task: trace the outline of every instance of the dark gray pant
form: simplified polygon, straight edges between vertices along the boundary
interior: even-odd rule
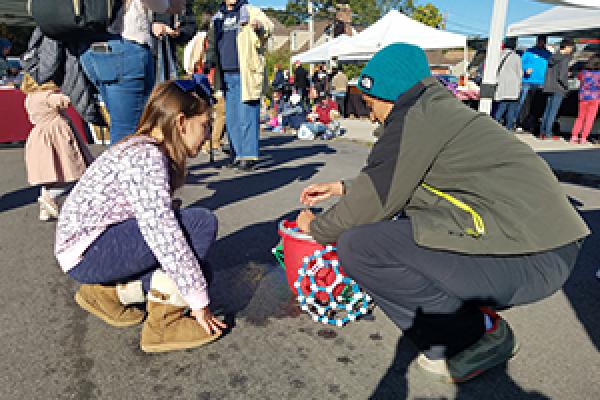
[[[572,271],[581,245],[576,243],[546,252],[527,255],[505,256],[475,256],[429,249],[417,246],[413,238],[412,227],[408,218],[395,221],[386,221],[353,228],[342,235],[337,244],[339,257],[344,271],[374,298],[375,302],[417,347],[433,358],[450,357],[479,340],[484,332],[484,321],[480,306],[502,308],[534,302],[549,296],[562,286]]]

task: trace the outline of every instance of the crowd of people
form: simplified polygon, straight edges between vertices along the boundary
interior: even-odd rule
[[[267,129],[275,131],[289,130],[300,139],[307,140],[322,139],[329,140],[344,134],[338,119],[345,116],[346,105],[346,95],[348,87],[348,79],[342,68],[334,69],[329,73],[325,65],[316,65],[312,77],[301,63],[297,61],[292,75],[286,70],[282,70],[280,65],[275,66],[274,78],[271,83],[272,95],[270,107],[266,110],[264,119],[267,123]]]
[[[337,243],[338,255],[346,271],[420,350],[418,363],[425,371],[457,383],[469,380],[513,356],[519,347],[510,325],[494,311],[541,300],[562,287],[572,270],[589,229],[567,199],[550,169],[533,151],[488,117],[466,107],[432,77],[424,50],[412,45],[397,42],[380,50],[363,69],[357,83],[374,120],[382,123],[382,133],[360,174],[353,179],[310,185],[300,193],[300,201],[309,208],[331,197],[340,197],[334,206],[317,216],[307,208],[297,216],[297,226],[321,244]],[[174,16],[182,13],[186,2],[178,0],[127,0],[106,35],[89,43],[79,58],[83,71],[98,90],[110,114],[111,146],[92,162],[61,112],[74,98],[59,92],[59,82],[28,79],[26,107],[35,126],[26,147],[29,183],[43,185],[40,197],[40,219],[57,218],[55,256],[63,272],[80,284],[74,299],[83,309],[116,328],[143,324],[139,346],[147,353],[194,348],[218,339],[227,326],[211,312],[208,290],[212,274],[206,255],[217,236],[218,219],[209,209],[180,207],[173,193],[185,183],[187,158],[196,157],[210,137],[215,104],[222,103],[232,152],[229,167],[248,172],[256,166],[265,59],[263,50],[273,26],[264,13],[244,0],[225,0],[213,17],[207,39],[202,74],[157,83],[151,50],[152,26],[149,10]],[[340,70],[329,75],[323,65],[311,76],[299,63],[291,76],[275,73],[274,118],[298,126],[298,136],[315,137],[330,132],[344,100],[348,80]],[[565,41],[550,76],[562,81],[564,60],[573,45]],[[535,52],[535,62],[524,68],[529,77],[549,76],[537,70],[545,53]],[[60,212],[50,192],[54,189],[68,195]],[[156,32],[176,37],[178,28],[164,25]],[[558,100],[548,101],[548,121]],[[145,304],[145,312],[135,305]]]
[[[573,40],[567,38],[562,40],[557,51],[552,54],[547,48],[547,37],[538,36],[534,47],[528,49],[520,55],[516,50],[516,40],[508,40],[504,41],[500,64],[497,71],[497,85],[494,98],[496,102],[494,118],[511,131],[519,128],[531,131],[539,131],[538,138],[543,139],[559,139],[554,126],[558,112],[565,97],[571,88],[569,84],[569,77],[576,78],[579,88],[579,101],[578,114],[571,133],[570,143],[579,144],[589,144],[588,138],[597,114],[600,97],[600,54],[593,54],[579,72],[571,70],[571,65],[575,44]],[[534,112],[534,101],[539,98],[538,93],[543,93],[546,103],[540,119]]]

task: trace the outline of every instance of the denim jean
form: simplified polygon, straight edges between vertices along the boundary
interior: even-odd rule
[[[534,90],[543,88],[543,84],[526,83],[522,83],[520,95],[517,109],[514,116],[515,120],[513,121],[507,121],[507,125],[509,123],[514,127],[517,119],[527,97],[527,95],[530,90]],[[524,115],[524,120],[530,118],[531,111],[527,110],[525,117]],[[523,122],[525,121],[520,121]]]
[[[564,96],[562,93],[552,93],[548,95],[545,111],[543,115],[542,120],[540,131],[540,135],[544,135],[547,137],[552,137],[553,133],[552,131],[553,125],[557,115]]]
[[[517,112],[519,104],[518,100],[502,100],[504,101],[499,101],[494,115],[494,119],[499,122],[504,118],[504,126],[509,130],[513,130],[517,116]]]
[[[325,134],[328,130],[327,126],[322,123],[318,122],[308,122],[302,124],[298,130],[297,135],[299,139],[306,140],[314,140],[317,136]]]
[[[141,280],[143,289],[146,294],[150,288],[150,281],[153,272],[160,267],[158,262],[152,251],[146,243],[139,229],[136,219],[131,219],[111,226],[102,233],[92,244],[83,255],[83,259],[72,269],[67,272],[69,276],[80,283],[89,284],[101,284],[124,283],[134,280]],[[201,262],[205,257],[210,245],[214,242],[217,228],[217,221],[215,216],[208,210],[200,208],[186,208],[175,212],[185,236],[197,259]],[[206,263],[201,263],[202,268],[206,281],[210,282],[211,272],[207,267]]]
[[[154,76],[154,64],[152,55],[149,47],[124,39],[119,36],[112,36],[106,42],[111,51],[101,52],[95,50],[91,47],[84,52],[80,59],[83,70],[92,83],[96,86],[107,108],[110,118],[110,130],[111,144],[115,144],[125,136],[134,133],[155,81]]]
[[[226,123],[229,140],[231,144],[233,157],[237,159],[248,159],[253,160],[258,159],[259,153],[259,134],[260,100],[244,102],[241,99],[241,78],[239,73],[235,72],[225,72],[224,77],[225,87]]]

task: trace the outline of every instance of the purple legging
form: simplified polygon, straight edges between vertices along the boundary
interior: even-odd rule
[[[149,290],[152,273],[159,268],[159,263],[145,241],[138,227],[137,219],[129,219],[123,222],[111,226],[96,239],[84,254],[82,261],[68,272],[69,276],[80,283],[91,284],[101,284],[122,283],[138,279],[142,281],[142,286],[145,293]],[[215,240],[217,228],[217,219],[211,211],[201,208],[187,208],[175,212],[186,238],[198,260],[203,261],[210,246]],[[211,282],[212,274],[206,263],[201,262],[202,269],[207,283]]]

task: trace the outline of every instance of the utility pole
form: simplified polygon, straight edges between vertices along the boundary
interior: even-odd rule
[[[310,0],[308,2],[308,9],[309,19],[308,23],[309,31],[309,48],[312,49],[314,45],[314,25],[313,6],[313,2]]]
[[[314,45],[314,19],[313,10],[314,12],[313,2],[310,0],[308,0],[307,4],[308,8],[309,20],[308,19],[309,35],[309,48],[312,49]],[[310,67],[310,74],[312,77],[312,75],[314,71],[314,66],[311,62]]]
[[[479,111],[490,114],[497,81],[497,70],[500,62],[501,50],[501,43],[503,38],[508,4],[508,0],[494,0],[494,5],[488,41],[483,79],[480,89],[480,94]]]

